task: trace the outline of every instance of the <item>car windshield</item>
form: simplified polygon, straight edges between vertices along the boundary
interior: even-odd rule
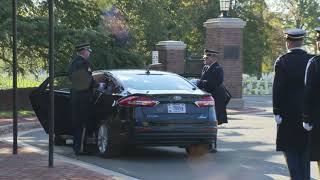
[[[118,77],[123,84],[126,87],[138,90],[188,90],[196,87],[184,79],[178,76],[169,74],[152,74],[148,75],[144,74],[117,74],[116,76]]]

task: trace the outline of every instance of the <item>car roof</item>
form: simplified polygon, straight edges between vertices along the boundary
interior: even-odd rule
[[[103,74],[107,75],[108,74],[112,76],[112,77],[116,79],[117,83],[125,89],[127,89],[127,84],[123,84],[125,83],[119,79],[119,76],[127,76],[127,77],[139,75],[147,75],[146,70],[144,69],[109,69],[105,70],[98,70],[93,72],[94,75]],[[184,79],[185,78],[175,73],[167,72],[163,71],[151,70],[149,71],[151,76],[153,75],[160,76],[165,75],[179,77],[182,79]],[[156,93],[160,93],[160,92],[156,90],[139,90],[130,88],[130,92],[133,93],[146,93],[146,91],[148,91],[148,94]],[[199,89],[196,91],[194,91],[190,94],[196,94],[198,93],[202,94],[206,94]],[[182,92],[175,91],[171,91],[176,93],[180,93]],[[166,90],[166,94],[168,91],[169,90]],[[199,92],[200,90],[201,92],[201,93]]]
[[[147,71],[144,69],[112,69],[108,70],[98,70],[93,72],[94,74],[99,73],[110,73],[114,75],[128,75],[133,74],[131,75],[140,74],[147,74]],[[153,70],[149,70],[150,74],[148,75],[177,75],[177,74],[169,72]]]

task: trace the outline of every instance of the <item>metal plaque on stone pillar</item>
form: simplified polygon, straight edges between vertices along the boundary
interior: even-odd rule
[[[241,60],[239,59],[240,57],[240,46],[238,45],[225,45],[224,48],[224,60]]]

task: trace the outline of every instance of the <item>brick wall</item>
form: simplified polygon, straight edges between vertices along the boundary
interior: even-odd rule
[[[166,71],[173,72],[179,74],[184,74],[185,72],[185,50],[186,46],[183,42],[179,41],[160,41],[156,46],[157,51],[159,51],[159,63],[160,63],[164,65],[164,70]]]
[[[242,98],[242,81],[243,65],[242,61],[243,37],[242,31],[243,24],[240,19],[223,19],[216,18],[218,19],[209,20],[205,23],[206,31],[206,48],[215,50],[219,51],[219,63],[223,66],[224,70],[224,82],[225,86],[229,89],[234,99],[235,98]],[[224,50],[225,46],[235,46],[239,47],[239,57],[235,59],[224,59]],[[239,21],[239,26],[237,29],[236,24],[232,24],[229,20],[237,22]]]
[[[17,90],[17,96],[16,94],[17,102],[17,107],[20,109],[25,109],[32,110],[32,108],[29,100],[29,96],[30,92],[34,90],[36,88],[20,88],[18,89]],[[8,110],[12,110],[13,106],[13,90],[11,89],[7,90],[0,90],[0,111]]]
[[[185,50],[168,50],[166,55],[167,57],[167,71],[172,72],[174,72],[178,74],[184,74],[185,62],[184,63],[185,57]]]

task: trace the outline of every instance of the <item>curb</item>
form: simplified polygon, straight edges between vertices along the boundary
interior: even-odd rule
[[[100,174],[102,175],[109,176],[115,179],[116,180],[140,180],[137,178],[133,177],[114,171],[100,167],[99,166],[88,163],[78,160],[77,160],[54,153],[54,159],[57,160],[63,161],[63,162],[75,165]],[[18,145],[31,148],[37,151],[39,154],[44,155],[48,155],[48,151],[43,150],[39,148],[20,141],[18,139]],[[0,135],[0,140],[2,140],[8,143],[12,143],[12,139],[8,139],[11,138],[8,134],[4,134]],[[18,133],[18,137],[19,137],[26,134],[37,131],[42,130],[42,128],[36,128],[34,129],[21,132]]]
[[[266,110],[264,109],[260,109],[254,108],[256,109],[240,110],[239,111],[232,109],[230,109],[228,110],[232,112],[227,112],[227,115],[231,115],[246,114],[250,114],[255,113],[266,112]]]

